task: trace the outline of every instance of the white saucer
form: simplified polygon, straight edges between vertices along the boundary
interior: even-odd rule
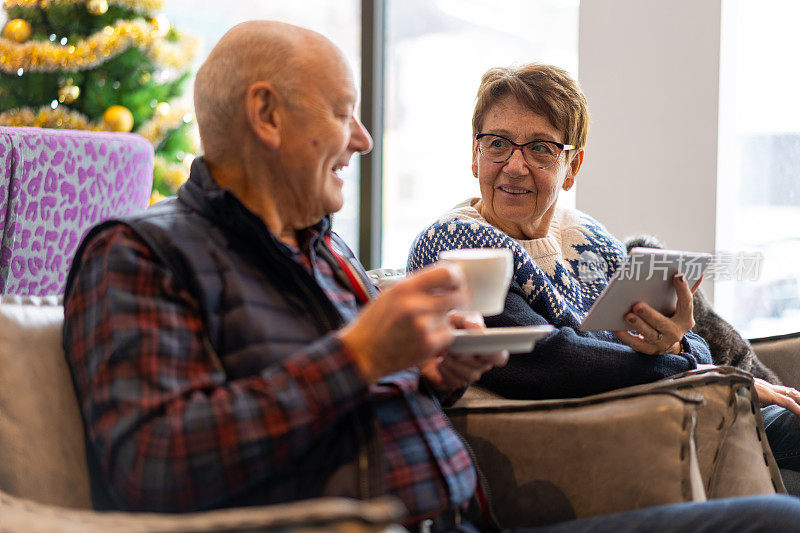
[[[507,350],[511,353],[521,353],[531,351],[536,341],[550,334],[555,328],[549,325],[537,326],[507,327],[488,328],[480,330],[461,329],[454,331],[454,339],[448,350],[451,354],[465,355],[497,352],[503,350]]]

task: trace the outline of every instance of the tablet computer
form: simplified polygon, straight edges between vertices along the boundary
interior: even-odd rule
[[[629,312],[635,303],[641,301],[648,303],[651,307],[668,316],[675,312],[677,301],[677,294],[672,282],[673,276],[679,272],[683,273],[690,288],[698,281],[712,260],[712,255],[707,253],[691,252],[646,248],[633,248],[625,260],[616,271],[608,284],[592,306],[580,326],[580,331],[624,331],[632,328],[624,319],[624,315]]]

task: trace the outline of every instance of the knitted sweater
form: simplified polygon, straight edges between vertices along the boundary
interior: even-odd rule
[[[537,344],[531,353],[512,355],[507,367],[494,369],[482,377],[480,384],[509,398],[554,398],[583,396],[653,381],[696,368],[697,363],[711,363],[711,358],[705,340],[693,333],[687,333],[683,343],[685,351],[679,354],[648,355],[637,352],[623,343],[611,332],[580,332],[578,326],[625,256],[625,247],[598,222],[580,211],[557,208],[546,237],[530,240],[516,240],[489,224],[474,207],[479,199],[475,198],[459,204],[417,236],[412,246],[407,267],[411,272],[436,261],[441,251],[458,248],[509,248],[514,254],[514,274],[503,314],[485,319],[488,327],[553,324],[557,330]]]

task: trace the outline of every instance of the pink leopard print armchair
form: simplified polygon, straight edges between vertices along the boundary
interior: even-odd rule
[[[0,293],[27,296],[59,295],[63,293],[64,285],[74,252],[87,230],[99,221],[148,207],[152,183],[153,148],[144,138],[129,134],[31,128],[0,127],[0,235]]]

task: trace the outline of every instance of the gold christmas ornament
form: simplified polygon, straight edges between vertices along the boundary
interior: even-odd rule
[[[115,105],[106,110],[103,115],[103,120],[105,124],[111,131],[122,132],[130,132],[133,127],[134,121],[132,113],[126,107],[119,105]]]
[[[108,11],[109,5],[107,0],[89,0],[86,4],[86,8],[88,12],[94,15],[103,15]]]
[[[32,27],[30,23],[23,19],[13,19],[7,23],[2,34],[5,38],[20,44],[29,40],[32,34]]]
[[[70,83],[58,89],[58,99],[60,103],[65,104],[71,104],[77,100],[80,96],[80,88]]]

